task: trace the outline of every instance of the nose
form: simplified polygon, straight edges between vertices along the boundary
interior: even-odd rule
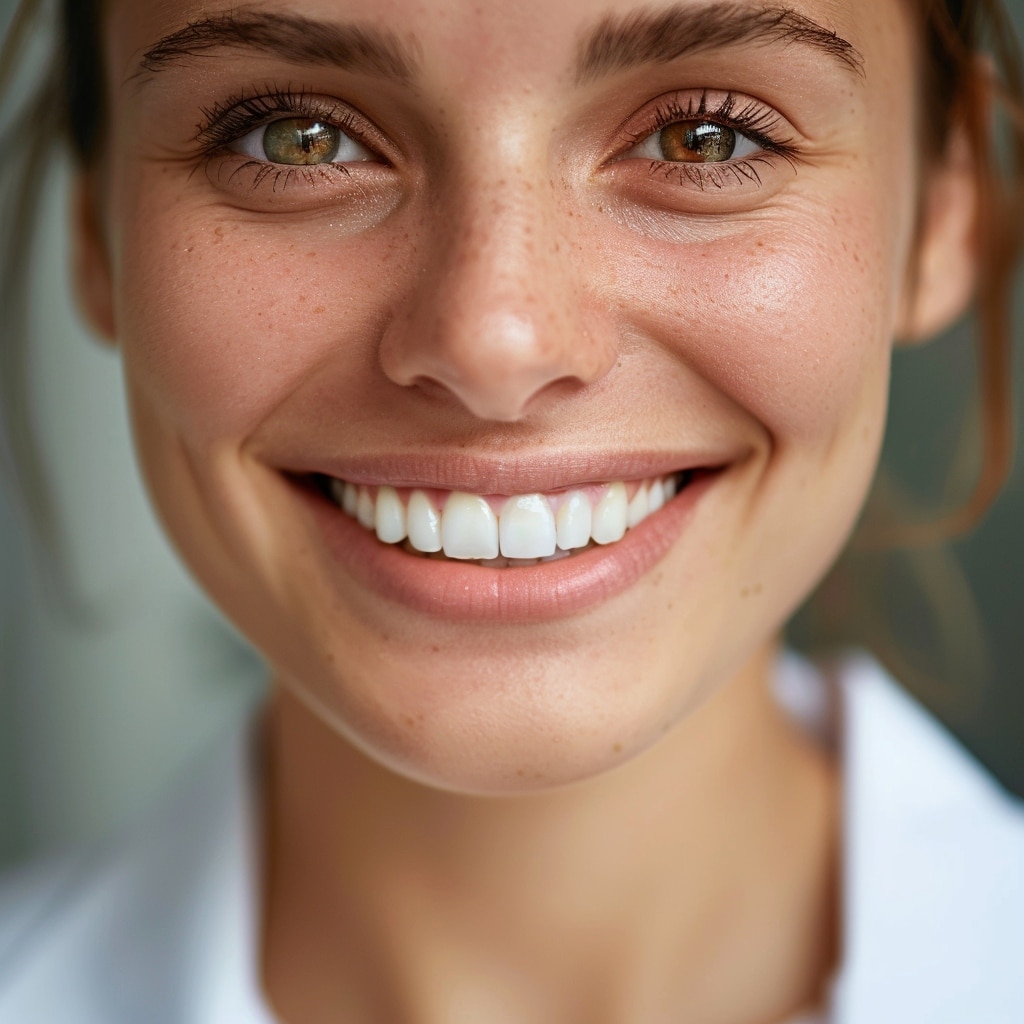
[[[601,380],[615,364],[617,353],[610,317],[601,316],[578,254],[565,230],[566,213],[559,214],[555,193],[546,175],[508,181],[465,183],[433,211],[421,236],[430,238],[415,286],[391,319],[381,340],[380,357],[384,373],[395,383],[435,395],[444,394],[481,420],[511,422],[522,419],[541,405]]]

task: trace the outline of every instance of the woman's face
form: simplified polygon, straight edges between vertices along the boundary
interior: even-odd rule
[[[912,19],[894,0],[800,0],[784,10],[753,3],[528,0],[510,5],[448,0],[274,0],[249,4],[112,0],[106,38],[113,111],[100,195],[110,292],[88,283],[85,298],[122,347],[140,459],[158,510],[180,551],[214,598],[267,655],[279,676],[367,752],[404,773],[445,787],[488,792],[544,786],[595,774],[644,748],[763,651],[842,546],[867,490],[882,435],[891,340],[901,312],[918,202]],[[524,565],[504,561],[569,552],[565,558]]]

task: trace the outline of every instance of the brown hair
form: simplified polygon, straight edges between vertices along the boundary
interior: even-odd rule
[[[921,0],[926,42],[921,79],[925,150],[934,157],[944,154],[954,127],[964,129],[975,163],[979,209],[977,228],[978,272],[975,301],[976,347],[980,401],[982,456],[974,491],[962,506],[929,522],[887,528],[889,538],[904,544],[927,544],[945,540],[974,526],[995,499],[1011,471],[1015,435],[1011,367],[1013,286],[1024,237],[1024,88],[1018,44],[1009,18],[1000,0]],[[996,114],[1005,118],[1004,131],[997,133]],[[991,48],[991,61],[980,58],[983,46]]]

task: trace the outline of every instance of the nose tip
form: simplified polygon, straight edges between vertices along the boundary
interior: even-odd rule
[[[474,330],[463,330],[433,351],[420,352],[405,372],[390,375],[396,382],[421,388],[434,393],[445,392],[478,419],[512,423],[526,417],[545,393],[556,390],[555,385],[562,384],[568,389],[594,382],[607,372],[603,360],[589,359],[589,367],[581,357],[571,367],[563,352],[575,349],[578,356],[582,356],[580,338],[568,337],[569,324],[538,324],[532,315],[497,309],[481,317]]]
[[[495,204],[488,205],[486,217],[468,218],[464,200],[462,225],[457,217],[441,219],[433,248],[428,246],[427,269],[417,278],[402,312],[386,326],[380,349],[380,361],[386,376],[399,385],[450,399],[481,420],[512,422],[525,418],[548,399],[594,383],[607,374],[618,356],[613,329],[585,288],[579,263],[568,258],[569,247],[557,238],[558,224],[551,210],[523,202],[501,204],[505,215],[495,216]]]

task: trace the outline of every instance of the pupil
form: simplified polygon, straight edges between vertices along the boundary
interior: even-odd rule
[[[329,162],[338,151],[341,133],[334,126],[310,119],[290,118],[275,121],[267,125],[264,131],[263,147],[266,158],[275,163],[297,165],[309,165]]]
[[[684,121],[674,123],[663,128],[660,133],[660,146],[666,160],[678,162],[720,162],[730,159],[736,147],[736,133],[729,127],[712,122],[700,121]]]

